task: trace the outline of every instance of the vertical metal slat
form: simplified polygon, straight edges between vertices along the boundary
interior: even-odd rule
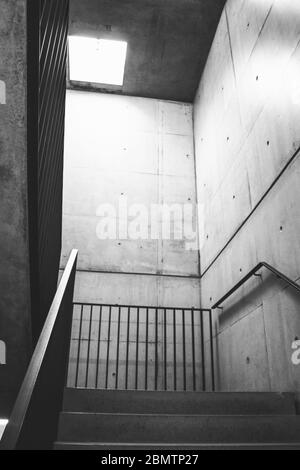
[[[130,323],[130,307],[128,307],[127,326],[127,336],[126,355],[126,372],[125,381],[125,385],[126,391],[128,388],[128,370],[129,352],[129,347]]]
[[[106,367],[106,376],[105,387],[107,390],[108,386],[109,366],[110,345],[110,341],[111,323],[111,318],[112,308],[110,305],[109,310],[109,317],[108,328],[107,347]]]
[[[140,310],[138,307],[137,311],[136,330],[136,367],[135,386],[136,391],[138,388],[138,373],[139,367],[138,363],[139,359],[139,322],[140,314]]]
[[[196,391],[196,373],[195,354],[195,336],[194,317],[194,311],[192,308],[191,313],[191,320],[192,338],[192,359],[193,377],[193,390]]]
[[[205,359],[204,340],[204,330],[203,315],[203,311],[200,311],[201,332],[201,348],[202,366],[202,387],[203,391],[206,391],[206,382],[205,363]]]
[[[182,310],[182,322],[183,348],[183,379],[184,389],[186,392],[186,347],[185,328],[185,310]]]
[[[98,338],[97,353],[96,372],[96,381],[95,385],[96,389],[98,389],[99,377],[100,357],[100,351],[101,337],[101,333],[102,315],[102,306],[100,306],[99,321]]]
[[[212,391],[215,391],[215,382],[214,363],[214,354],[213,335],[213,327],[212,314],[212,310],[210,310],[209,313],[210,334],[210,345],[211,363],[211,373],[212,387]]]
[[[173,340],[174,356],[173,361],[174,359],[174,365],[173,363],[174,371],[174,389],[176,392],[177,388],[177,363],[176,344],[176,311],[174,308],[173,313]]]
[[[91,337],[92,325],[93,306],[90,306],[90,310],[89,327],[88,343],[87,356],[86,374],[85,383],[85,387],[88,388],[88,379],[90,356]]]
[[[76,366],[75,387],[76,389],[78,386],[79,367],[80,360],[81,344],[82,325],[83,315],[83,305],[81,305],[80,322],[79,332],[78,339],[77,361]]]
[[[117,339],[117,343],[116,362],[116,377],[115,388],[118,389],[118,385],[119,369],[119,358],[120,340],[120,333],[121,315],[121,309],[119,306],[118,317],[118,328]]]
[[[158,388],[158,310],[156,307],[155,314],[155,390],[159,389]]]
[[[167,389],[167,322],[166,313],[166,309],[164,309],[164,386],[165,392]]]
[[[146,312],[146,326],[145,351],[145,390],[149,389],[148,388],[148,346],[149,328],[149,310],[147,307]]]

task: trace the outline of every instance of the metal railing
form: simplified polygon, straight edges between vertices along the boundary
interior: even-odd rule
[[[215,390],[214,369],[214,358],[212,312],[208,309],[186,308],[177,308],[81,303],[74,303],[74,310],[68,379],[68,386],[77,388],[151,390]]]
[[[62,277],[47,318],[33,355],[7,426],[0,443],[0,450],[39,449],[51,449],[56,438],[59,415],[62,409],[63,396],[66,378],[72,318],[73,293],[78,251],[73,249]]]
[[[220,307],[223,303],[226,300],[237,290],[246,282],[260,270],[263,268],[266,268],[276,276],[284,281],[289,285],[295,289],[300,292],[300,286],[284,274],[272,266],[265,262],[261,262],[256,266],[245,276],[229,291],[216,302],[212,307],[212,309],[216,309]]]

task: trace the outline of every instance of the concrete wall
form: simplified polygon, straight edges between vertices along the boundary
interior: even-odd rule
[[[267,261],[296,281],[300,278],[300,192],[300,160],[299,156],[300,134],[300,3],[294,0],[229,0],[223,13],[195,101],[195,140],[197,167],[197,186],[199,202],[203,208],[200,229],[200,242],[202,281],[202,305],[209,306],[224,294],[260,261]],[[223,390],[300,390],[300,366],[292,363],[292,344],[300,335],[300,296],[263,270],[261,278],[253,278],[224,304],[224,310],[218,315],[216,344],[219,356],[218,371],[219,387]]]
[[[30,300],[28,242],[27,213],[27,176],[26,121],[26,4],[25,0],[0,0],[0,7],[0,123],[0,274],[0,340],[5,342],[7,350],[6,365],[0,365],[0,418],[7,415],[13,402],[27,365],[31,349],[30,318]]]
[[[190,290],[195,290],[195,281],[188,278],[198,276],[199,266],[197,249],[187,249],[184,240],[122,240],[100,240],[97,236],[97,226],[101,217],[96,216],[100,204],[110,204],[118,208],[119,199],[128,201],[128,205],[143,204],[147,209],[153,204],[196,203],[192,116],[192,105],[154,100],[75,91],[68,91],[67,98],[64,199],[63,243],[62,266],[66,261],[70,250],[76,246],[79,250],[79,270],[77,294],[81,300],[98,297],[103,300],[114,303],[118,301],[156,304],[171,301],[172,297],[162,285],[166,282],[174,287],[174,292],[182,292],[172,301],[185,304],[199,302],[199,292],[191,299]],[[143,282],[136,282],[138,273],[156,276],[143,276]],[[132,294],[127,290],[128,283],[137,290]],[[118,291],[109,287],[120,282]],[[95,292],[95,283],[104,287]],[[159,275],[180,276],[163,278]],[[89,279],[87,288],[83,279]],[[178,290],[179,286],[185,285],[185,289]],[[127,273],[121,279],[120,274]]]
[[[62,268],[73,246],[79,249],[79,258],[74,299],[80,302],[173,307],[198,307],[200,302],[200,291],[198,245],[192,250],[186,248],[185,240],[142,240],[124,239],[102,240],[97,237],[97,228],[100,218],[97,211],[100,204],[111,204],[117,208],[120,199],[128,198],[128,205],[141,204],[148,208],[153,204],[196,203],[192,106],[187,104],[88,92],[67,91],[64,199]],[[72,373],[78,348],[78,326],[79,318],[77,314],[74,318],[69,384],[74,386]],[[161,368],[163,357],[163,316],[159,315],[159,363]],[[110,382],[114,384],[115,362],[111,366]],[[80,358],[84,376],[87,356]],[[182,344],[178,349],[178,363],[180,367]],[[117,331],[114,318],[111,331]],[[146,326],[141,321],[140,332]],[[154,385],[149,377],[149,388]],[[162,376],[158,385],[163,387]],[[141,366],[145,367],[141,353]],[[88,323],[84,320],[84,324],[88,330]],[[178,315],[179,324],[183,317]],[[111,351],[111,358],[116,353]],[[154,342],[154,337],[148,339]]]

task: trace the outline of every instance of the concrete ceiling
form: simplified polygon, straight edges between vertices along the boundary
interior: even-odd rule
[[[121,92],[128,95],[156,98],[187,102],[193,101],[224,4],[226,0],[71,0],[70,15],[70,34],[102,38],[120,39],[128,42],[128,51],[123,88]]]

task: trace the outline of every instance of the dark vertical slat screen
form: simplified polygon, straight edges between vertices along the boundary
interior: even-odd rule
[[[35,339],[38,337],[57,287],[61,247],[62,211],[63,161],[66,77],[67,41],[69,14],[69,0],[28,0],[27,4],[28,28],[28,152],[29,164],[28,168],[29,194],[29,221],[32,238],[30,249],[33,282],[35,287],[32,291],[34,309],[33,314],[33,332]]]

